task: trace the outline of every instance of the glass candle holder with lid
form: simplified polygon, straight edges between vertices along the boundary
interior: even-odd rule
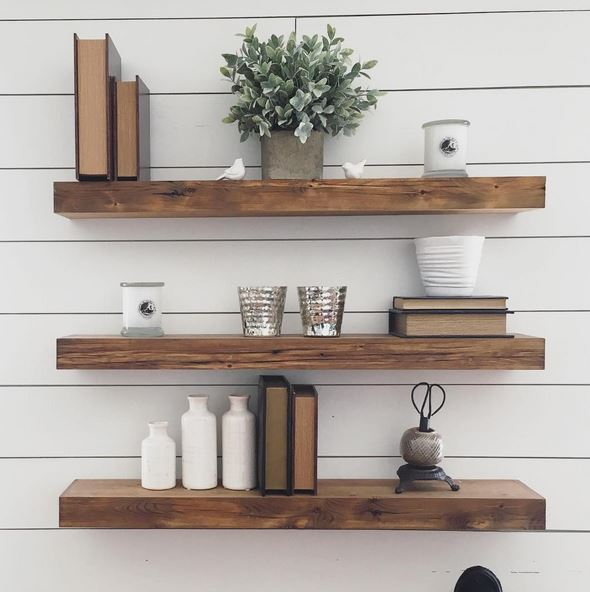
[[[467,151],[467,129],[470,125],[469,121],[461,119],[449,119],[426,122],[422,126],[425,131],[424,170],[424,177],[467,177],[466,165]]]
[[[162,294],[163,282],[139,282],[133,283],[121,282],[122,292],[123,324],[121,335],[128,337],[158,337],[164,335],[162,328]]]

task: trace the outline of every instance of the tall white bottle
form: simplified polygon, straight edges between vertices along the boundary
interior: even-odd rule
[[[204,489],[211,489],[217,487],[217,431],[216,416],[207,408],[208,396],[204,395],[192,395],[188,397],[189,409],[182,417],[182,480],[184,488],[197,490]]]
[[[174,440],[168,436],[167,430],[168,426],[168,421],[149,422],[149,436],[142,441],[141,450],[142,467],[141,482],[143,488],[153,490],[162,490],[174,488],[176,484],[176,445]]]
[[[222,416],[222,477],[223,487],[233,490],[249,490],[256,487],[256,417],[248,408],[249,395],[229,395],[230,409]]]

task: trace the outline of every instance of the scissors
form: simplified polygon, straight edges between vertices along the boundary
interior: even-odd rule
[[[440,411],[446,402],[446,393],[442,386],[438,384],[430,384],[426,382],[420,382],[413,387],[411,394],[411,399],[414,407],[420,416],[419,432],[430,432],[429,424],[430,418]],[[442,394],[442,402],[433,412],[432,403],[433,389],[439,389]],[[419,409],[415,400],[415,392],[423,386],[426,390],[422,404]]]

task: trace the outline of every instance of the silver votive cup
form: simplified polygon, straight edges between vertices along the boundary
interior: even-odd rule
[[[240,286],[238,290],[243,331],[244,336],[276,336],[280,335],[287,289],[285,286],[270,286],[246,287]]]
[[[298,287],[299,304],[304,336],[315,337],[340,337],[347,288],[346,286],[329,287],[317,286]]]

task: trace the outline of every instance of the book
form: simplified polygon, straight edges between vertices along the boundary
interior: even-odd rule
[[[278,376],[261,376],[259,382],[259,412],[258,419],[259,423],[258,470],[260,491],[263,496],[268,493],[277,494],[291,494],[291,460],[290,447],[291,400],[291,387],[284,377]]]
[[[393,308],[401,310],[453,310],[480,309],[507,310],[507,302],[508,298],[504,296],[473,296],[469,297],[393,297]]]
[[[117,81],[114,104],[115,151],[116,157],[116,179],[121,180],[148,180],[150,176],[150,136],[149,129],[150,121],[149,98],[149,90],[140,77],[136,76],[135,81]]]
[[[291,494],[317,494],[317,452],[318,430],[318,402],[316,389],[310,385],[292,385],[291,408],[291,439],[292,463]]]
[[[451,337],[466,336],[497,337],[511,337],[507,332],[507,315],[511,311],[499,310],[472,309],[462,310],[428,310],[408,311],[391,309],[389,313],[389,333],[400,336],[409,337]]]
[[[104,39],[81,39],[74,33],[74,71],[76,166],[76,179],[81,180],[111,180],[115,179],[113,112],[114,83],[121,76],[121,62],[120,57],[108,33]]]

